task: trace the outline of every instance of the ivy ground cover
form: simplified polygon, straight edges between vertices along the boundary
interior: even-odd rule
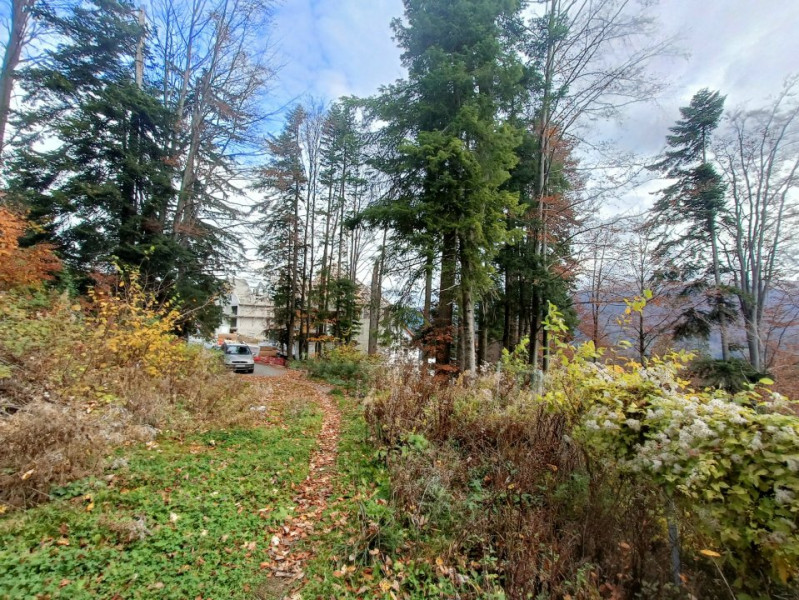
[[[262,426],[229,431],[211,431],[179,439],[160,439],[155,443],[126,449],[111,460],[104,476],[80,481],[51,492],[54,500],[31,510],[3,515],[0,519],[0,598],[241,598],[249,598],[268,574],[269,530],[281,524],[293,510],[293,489],[306,479],[309,458],[321,424],[321,413],[311,403],[289,402],[263,408],[265,417]]]

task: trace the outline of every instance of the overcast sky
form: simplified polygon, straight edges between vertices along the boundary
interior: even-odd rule
[[[679,115],[678,108],[686,104],[699,88],[708,87],[727,95],[727,107],[762,103],[766,97],[779,91],[786,76],[799,70],[799,0],[662,0],[652,9],[665,35],[679,35],[679,48],[686,56],[661,60],[655,67],[670,84],[666,92],[651,102],[628,109],[621,123],[605,123],[595,135],[614,140],[620,149],[652,155],[662,148],[667,129]],[[392,38],[391,19],[403,15],[402,0],[284,0],[276,15],[275,34],[280,60],[283,64],[275,92],[282,103],[309,95],[319,100],[330,101],[344,95],[369,96],[381,86],[404,76],[399,51]],[[646,192],[642,190],[639,204],[646,204]]]

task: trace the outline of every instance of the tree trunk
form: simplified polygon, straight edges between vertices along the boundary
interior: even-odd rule
[[[520,314],[521,309],[524,305],[523,300],[523,293],[524,287],[522,283],[521,277],[515,277],[516,284],[513,290],[516,300],[516,310],[511,312],[511,319],[509,335],[509,350],[513,350],[518,344],[524,333],[522,318]]]
[[[30,17],[29,10],[33,5],[33,0],[12,0],[8,39],[6,45],[0,77],[0,158],[4,148],[6,128],[10,112],[10,106],[15,77],[15,73],[20,61]]]
[[[717,233],[715,225],[715,221],[711,221],[710,230],[714,277],[716,292],[716,298],[717,306],[720,311],[719,316],[719,325],[721,341],[722,360],[727,361],[730,359],[729,346],[726,318],[724,311],[725,307],[723,306],[724,298],[721,286],[720,267],[718,247]]]
[[[368,354],[373,355],[377,354],[379,321],[381,305],[381,301],[382,256],[383,252],[381,251],[380,256],[375,259],[372,276],[371,288],[369,324]]]
[[[504,282],[505,289],[503,307],[503,336],[502,340],[503,348],[511,350],[510,343],[510,336],[511,306],[511,295],[510,274],[506,268]]]
[[[329,295],[328,292],[331,273],[328,267],[329,257],[332,253],[330,246],[330,241],[331,237],[330,226],[333,202],[333,185],[331,181],[328,185],[328,198],[323,240],[323,251],[321,263],[320,278],[320,291],[319,310],[320,316],[317,328],[317,337],[321,337],[327,333],[326,326],[328,302]],[[322,342],[317,342],[316,349],[316,356],[321,355],[323,347]]]
[[[439,293],[439,304],[435,324],[436,346],[436,356],[437,372],[447,374],[451,359],[453,306],[456,268],[456,235],[452,233],[446,233],[443,238],[442,259]]]
[[[423,318],[423,330],[426,332],[421,341],[422,362],[426,365],[431,353],[429,346],[430,342],[429,338],[430,328],[432,324],[432,317],[431,312],[434,263],[434,257],[432,251],[428,251],[425,257],[425,282],[423,306],[422,314]]]
[[[542,348],[542,371],[546,373],[548,371],[550,362],[550,337],[548,329],[545,326],[542,331],[542,340],[541,344]]]
[[[312,174],[309,178],[309,194],[310,212],[307,217],[310,222],[310,237],[308,249],[309,254],[308,281],[306,303],[306,331],[310,337],[311,331],[311,319],[314,285],[313,286],[315,250],[315,230],[316,208],[316,170],[313,166]],[[310,350],[310,342],[306,343],[305,358],[308,359]]]
[[[530,311],[530,320],[529,346],[528,363],[536,368],[538,364],[539,344],[538,331],[540,324],[541,303],[539,290],[534,288],[532,296],[532,305]]]
[[[478,333],[477,362],[477,367],[480,367],[486,363],[487,350],[489,341],[488,340],[488,316],[485,304],[485,299],[479,303],[478,313],[479,325]]]
[[[476,270],[466,242],[471,240],[459,236],[460,260],[460,273],[461,309],[459,317],[461,343],[460,364],[462,372],[466,373],[468,378],[476,375],[476,361],[475,348],[476,344],[475,323],[474,292],[474,274]]]
[[[457,323],[456,346],[456,354],[455,361],[457,365],[458,372],[463,373],[465,370],[465,365],[464,360],[465,356],[464,345],[464,325],[462,299],[462,292],[457,300],[458,308]]]
[[[193,190],[196,174],[196,162],[199,152],[202,118],[199,101],[192,113],[190,129],[191,130],[190,141],[183,170],[178,196],[178,200],[173,220],[173,237],[181,243],[188,238],[189,226],[190,205],[193,201]],[[205,79],[210,75],[206,72]],[[203,84],[203,88],[207,87]]]
[[[299,265],[298,257],[299,247],[299,213],[300,189],[298,184],[295,184],[293,203],[293,218],[291,238],[291,252],[289,264],[290,265],[289,282],[289,304],[288,325],[289,331],[288,338],[289,342],[288,357],[291,359],[295,358],[294,347],[293,343],[296,323],[296,310],[297,284]],[[302,331],[300,331],[299,342],[300,350],[302,345]]]
[[[431,322],[432,289],[433,281],[433,272],[434,268],[432,251],[426,255],[425,270],[425,286],[424,293],[423,316],[425,322],[425,326],[428,326]]]
[[[338,223],[339,229],[338,254],[337,277],[341,277],[344,238],[343,237],[345,206],[345,186],[347,174],[347,165],[346,158],[342,168],[339,195],[339,212]]]
[[[761,347],[760,343],[759,324],[757,317],[755,308],[747,306],[743,312],[749,357],[749,362],[756,372],[760,372],[762,367]]]
[[[640,312],[637,316],[638,322],[638,330],[637,334],[638,340],[638,345],[639,361],[641,365],[646,366],[646,334],[644,324],[644,314]]]
[[[548,13],[546,60],[545,64],[543,94],[538,135],[539,139],[538,158],[538,177],[536,183],[536,194],[538,202],[538,224],[539,230],[533,241],[535,251],[540,257],[540,262],[545,273],[548,268],[546,263],[547,245],[547,235],[545,201],[548,191],[550,140],[550,104],[552,100],[552,91],[554,72],[554,57],[555,31],[557,23],[556,12],[557,0],[551,0]],[[529,360],[531,365],[537,365],[537,359],[539,351],[538,335],[544,298],[540,286],[532,289],[532,309],[530,313],[530,329]]]
[[[475,314],[473,292],[471,283],[467,281],[461,281],[462,301],[462,311],[461,320],[463,323],[462,331],[463,337],[462,347],[463,351],[462,367],[464,372],[470,377],[476,376],[476,366],[475,343],[476,339],[475,328]]]

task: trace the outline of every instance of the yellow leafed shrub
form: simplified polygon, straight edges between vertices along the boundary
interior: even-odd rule
[[[117,295],[95,291],[90,293],[92,311],[87,320],[93,343],[92,348],[100,354],[96,357],[106,366],[142,368],[150,377],[170,373],[186,358],[181,350],[183,345],[172,333],[181,318],[179,310],[170,303],[161,304],[153,293],[143,289],[137,277],[133,275],[127,285],[120,283]]]
[[[235,377],[226,373],[219,359],[200,347],[190,346],[173,333],[181,317],[178,304],[160,304],[155,295],[142,288],[135,274],[116,286],[116,291],[97,290],[81,301],[38,287],[17,287],[0,292],[0,504],[29,504],[47,497],[49,485],[64,483],[95,470],[108,447],[127,441],[152,439],[161,429],[182,430],[206,427],[209,422],[221,423],[241,419],[245,388]]]

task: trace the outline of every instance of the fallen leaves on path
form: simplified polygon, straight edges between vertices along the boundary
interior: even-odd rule
[[[261,563],[261,568],[267,571],[267,577],[283,579],[284,584],[293,584],[303,579],[305,565],[312,556],[312,552],[296,542],[306,539],[314,533],[314,528],[321,520],[333,491],[341,416],[333,398],[326,393],[327,389],[295,375],[290,370],[285,377],[259,378],[256,384],[261,392],[282,402],[314,402],[323,414],[322,428],[317,438],[317,446],[311,455],[308,474],[303,483],[297,486],[292,500],[295,505],[293,512],[279,525],[269,529],[266,536],[269,545],[266,551],[268,559]]]

